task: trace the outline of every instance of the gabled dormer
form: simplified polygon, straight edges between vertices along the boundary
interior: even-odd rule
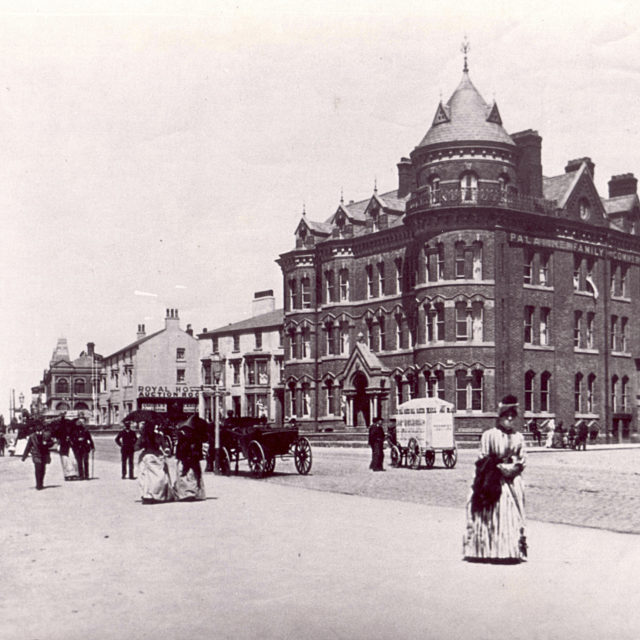
[[[612,227],[621,231],[635,235],[640,232],[640,201],[637,194],[637,180],[632,173],[612,176],[608,184],[609,190],[609,198],[601,198],[609,222]]]
[[[314,246],[317,242],[330,236],[331,234],[331,225],[326,223],[320,223],[308,219],[304,210],[302,217],[295,231],[296,243],[296,248],[309,247]]]

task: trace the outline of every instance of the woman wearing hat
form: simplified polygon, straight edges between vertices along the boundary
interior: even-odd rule
[[[476,465],[476,474],[467,507],[467,528],[463,543],[464,559],[472,561],[514,562],[525,561],[527,554],[527,547],[525,531],[524,486],[521,475],[526,463],[524,437],[517,431],[515,422],[518,414],[518,402],[516,396],[508,395],[499,403],[497,425],[482,434],[480,452]]]
[[[178,433],[178,441],[176,449],[177,469],[177,475],[174,487],[174,495],[177,500],[205,500],[206,495],[200,463],[203,456],[202,447],[202,435],[197,433],[192,424],[188,423],[182,425]]]
[[[141,422],[141,434],[136,448],[140,450],[138,461],[138,479],[143,504],[172,501],[174,497],[167,461],[162,450],[162,436],[156,432],[154,425],[149,422]]]

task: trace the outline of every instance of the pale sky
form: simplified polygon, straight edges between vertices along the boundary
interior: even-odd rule
[[[10,389],[26,394],[41,380],[59,336],[67,338],[72,359],[92,340],[105,356],[133,341],[140,322],[151,332],[163,328],[166,307],[179,308],[182,328],[191,323],[196,333],[248,317],[254,291],[274,288],[278,307],[282,304],[282,275],[275,259],[291,247],[304,202],[309,219],[323,221],[337,209],[342,189],[346,201],[370,197],[376,179],[380,193],[397,188],[397,162],[418,144],[431,124],[440,96],[446,101],[461,80],[461,40],[468,35],[470,78],[488,103],[496,98],[507,132],[536,128],[542,137],[544,175],[561,174],[568,159],[589,155],[596,164],[596,186],[605,197],[610,175],[633,171],[640,178],[640,10],[635,2],[396,1],[218,1],[0,2],[0,295],[3,311],[0,339],[0,412],[8,419]]]

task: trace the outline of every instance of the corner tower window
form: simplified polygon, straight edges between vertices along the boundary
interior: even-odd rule
[[[462,202],[477,202],[477,177],[472,173],[465,173],[461,178],[460,187],[461,185],[461,198]]]

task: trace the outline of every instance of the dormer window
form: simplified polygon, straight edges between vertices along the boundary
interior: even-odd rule
[[[477,177],[472,173],[465,173],[461,178],[460,184],[461,188],[461,198],[462,202],[477,202]]]
[[[379,208],[375,207],[371,209],[370,214],[372,221],[372,229],[374,232],[379,230]]]
[[[579,203],[579,215],[582,220],[588,220],[591,215],[591,208],[588,200],[582,198]]]

